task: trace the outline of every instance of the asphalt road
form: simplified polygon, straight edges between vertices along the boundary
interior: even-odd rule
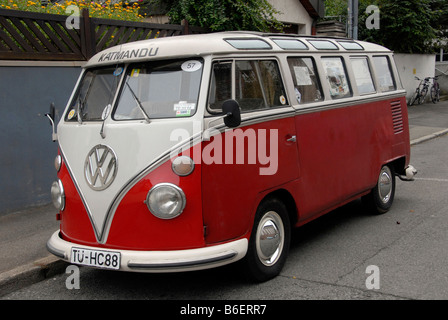
[[[448,299],[448,198],[448,134],[414,146],[411,150],[411,162],[419,171],[414,182],[403,182],[398,179],[394,205],[385,215],[373,216],[366,213],[360,201],[353,202],[295,230],[288,260],[280,276],[270,281],[259,284],[248,283],[239,275],[238,264],[200,272],[166,274],[149,274],[127,273],[79,268],[79,288],[67,289],[66,281],[74,274],[61,274],[2,297],[7,300],[26,299],[126,300],[130,299],[195,300],[305,300],[314,299],[345,300]],[[369,289],[365,282],[378,285],[378,289]],[[369,268],[375,268],[372,274]]]

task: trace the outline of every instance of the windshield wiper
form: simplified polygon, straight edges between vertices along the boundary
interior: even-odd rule
[[[93,77],[90,81],[83,99],[81,101],[81,93],[82,87],[80,88],[78,102],[77,115],[77,119],[79,124],[82,124],[82,113],[84,109],[85,105],[85,102],[92,86],[93,82]]]
[[[138,106],[140,110],[144,116],[146,121],[149,123],[150,123],[150,120],[148,115],[144,109],[141,102],[138,98],[134,91],[132,89],[128,82],[129,81],[126,81],[126,85],[127,85],[130,91]]]
[[[81,102],[81,96],[79,96],[78,102],[77,115],[77,119],[79,124],[82,124],[82,114],[84,107],[85,100],[86,96]]]
[[[113,74],[115,78],[111,87],[109,99],[109,103],[103,110],[102,117],[101,115],[102,120],[101,131],[100,129],[100,134],[103,139],[106,137],[104,133],[105,120],[108,118],[111,113],[113,96],[117,89],[119,81],[119,77],[121,74],[123,70],[123,68],[117,65],[113,73]],[[111,88],[114,87],[113,89]]]

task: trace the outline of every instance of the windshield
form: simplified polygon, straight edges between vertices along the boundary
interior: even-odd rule
[[[92,69],[85,72],[76,93],[73,98],[66,116],[66,121],[100,121],[104,118],[106,110],[109,108],[113,100],[120,79],[119,75],[123,72],[123,66],[108,66],[110,67]]]
[[[114,120],[147,119],[177,117],[187,117],[193,115],[196,110],[199,93],[200,82],[202,73],[202,60],[198,59],[192,60],[185,60],[153,61],[149,62],[130,64],[127,68],[120,95],[117,106],[113,114]]]

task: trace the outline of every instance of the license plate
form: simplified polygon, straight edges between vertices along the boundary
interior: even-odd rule
[[[86,249],[82,248],[72,247],[71,252],[71,263],[87,266],[110,269],[118,270],[120,267],[120,253],[118,252],[97,250]]]

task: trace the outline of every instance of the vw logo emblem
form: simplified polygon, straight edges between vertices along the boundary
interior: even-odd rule
[[[97,145],[91,149],[86,158],[85,163],[84,169],[85,175],[86,180],[90,188],[98,191],[103,190],[110,186],[114,180],[117,173],[117,159],[114,151],[110,147],[103,145]]]

